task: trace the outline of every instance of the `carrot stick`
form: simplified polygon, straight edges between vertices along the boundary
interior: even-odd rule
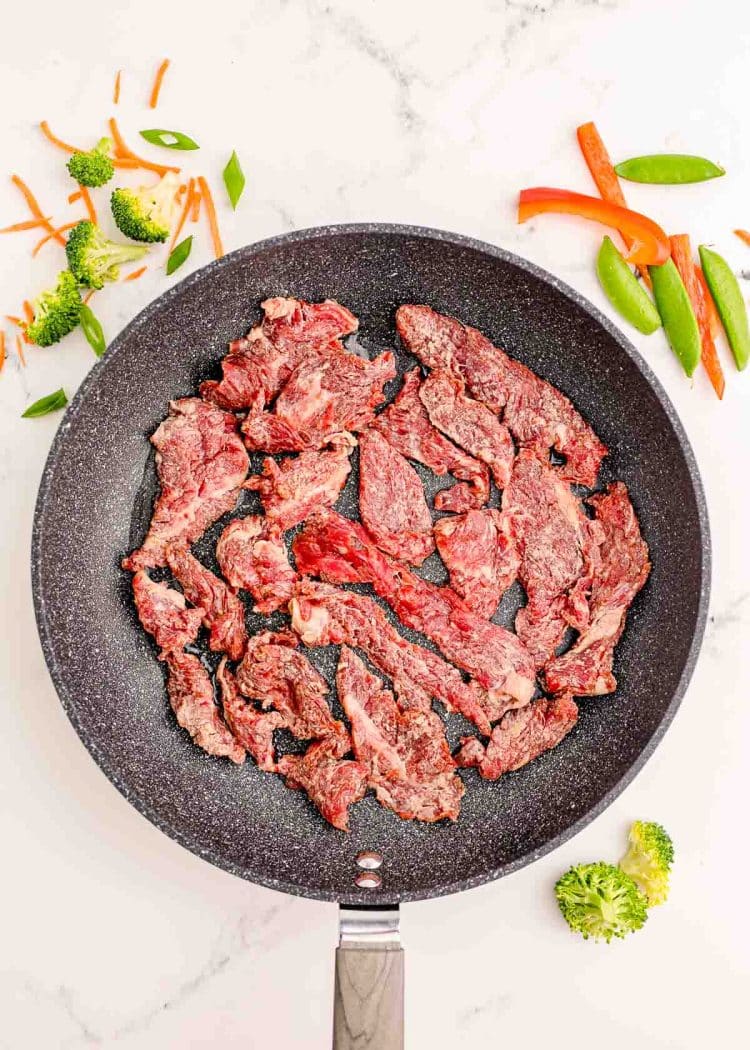
[[[40,221],[40,224],[50,232],[56,235],[56,239],[63,245],[66,243],[63,237],[56,233],[49,219],[44,216],[38,202],[29,188],[21,178],[14,174],[11,178],[13,182],[23,195],[29,209],[34,217]]]
[[[72,204],[81,199],[82,194],[80,189],[75,191],[69,195],[68,199],[68,203]]]
[[[20,362],[23,367],[26,367],[26,361],[24,352],[23,347],[23,341],[20,335],[16,335],[16,349]]]
[[[187,185],[187,191],[181,215],[170,244],[170,253],[174,248],[192,208],[194,189],[194,180],[191,176]]]
[[[750,232],[746,230],[742,229],[737,229],[733,231],[746,245],[750,246]]]
[[[153,171],[161,176],[169,171],[180,172],[178,167],[160,165],[142,158],[131,150],[125,143],[114,116],[108,122],[114,145],[114,150],[116,158],[123,161],[135,162],[133,166]]]
[[[84,304],[87,305],[95,293],[96,289],[91,289],[86,295],[83,299]]]
[[[120,99],[121,79],[121,70],[118,70],[115,77],[114,83],[113,98],[113,102],[115,105],[119,104]]]
[[[191,222],[195,223],[199,221],[201,206],[201,194],[199,188],[196,186],[194,190],[192,211],[191,218]]]
[[[711,333],[715,340],[723,331],[723,327],[716,306],[712,297],[700,265],[696,263],[695,268],[696,278],[700,283],[707,309]]]
[[[5,315],[5,319],[9,321],[16,326],[22,329],[25,327],[24,321],[20,318],[16,316],[10,315]]]
[[[165,59],[158,68],[152,88],[149,100],[149,104],[150,108],[155,109],[158,103],[160,93],[164,76],[170,64],[170,59]]]
[[[7,227],[0,229],[0,234],[24,231],[44,226],[45,222],[49,222],[51,217],[47,217],[46,219],[39,219],[37,218],[16,223]]]
[[[53,134],[46,120],[42,120],[39,126],[42,132],[51,143],[64,151],[69,153],[82,152],[79,148],[68,143],[60,139]]]
[[[697,277],[692,255],[692,250],[689,236],[685,234],[670,237],[670,242],[672,258],[679,272],[691,302],[701,336],[701,360],[704,368],[719,399],[723,398],[725,387],[725,381],[713,336],[705,298],[702,287]]]
[[[33,308],[31,304],[28,300],[24,300],[22,305],[24,314],[27,324],[33,323],[34,317],[34,313]]]
[[[60,234],[66,232],[74,227],[78,225],[78,221],[74,222],[68,223],[56,228],[54,232],[48,233],[38,242],[32,252],[32,257],[35,257],[44,245],[50,241],[56,234]]]
[[[205,205],[214,250],[215,258],[219,258],[224,255],[224,251],[219,229],[214,202],[208,184],[203,176],[198,176],[198,184],[202,199]]]
[[[126,281],[133,281],[138,279],[145,273],[148,268],[147,266],[142,266],[142,267],[134,271],[127,275],[124,279]]]
[[[5,335],[4,331],[0,330],[0,371],[1,371],[5,362],[6,354],[6,344]]]
[[[88,218],[94,225],[98,223],[96,211],[91,196],[87,187],[81,185],[81,198],[86,209]]]
[[[577,134],[580,149],[601,197],[612,203],[627,207],[625,197],[605,145],[594,122],[589,122],[578,127]],[[639,271],[645,282],[651,287],[650,275],[646,266],[638,266]],[[632,245],[632,238],[622,235],[628,250]]]

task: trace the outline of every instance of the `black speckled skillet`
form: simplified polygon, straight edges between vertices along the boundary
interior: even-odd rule
[[[710,541],[703,490],[687,438],[663,389],[629,342],[582,297],[542,270],[500,249],[450,233],[402,226],[351,225],[301,231],[243,248],[195,273],[151,304],[125,329],[86,379],[61,423],[42,478],[33,534],[32,577],[38,625],[49,670],[71,721],[98,764],[123,794],[158,827],[206,860],[265,887],[348,904],[342,947],[378,942],[395,948],[386,911],[399,902],[447,894],[503,876],[553,849],[604,810],[648,759],[675,713],[696,661],[705,623],[710,573]],[[214,375],[229,340],[245,332],[259,317],[259,301],[271,295],[338,299],[360,316],[362,346],[371,350],[395,346],[394,309],[400,302],[423,302],[474,325],[566,393],[611,449],[602,481],[621,478],[631,491],[652,556],[654,572],[632,609],[615,661],[619,687],[615,696],[582,701],[580,724],[559,747],[526,768],[489,784],[469,772],[461,819],[455,824],[429,826],[399,821],[369,798],[354,810],[349,836],[324,824],[301,792],[290,792],[276,776],[205,757],[177,726],[166,702],[162,669],[134,617],[120,558],[140,536],[154,486],[147,438],[164,415],[168,399],[195,392],[199,379]],[[372,1034],[371,1048],[400,1046],[398,1010],[389,1011],[389,987],[398,998],[400,951],[343,956],[336,1046],[349,1046],[359,1025]],[[345,957],[370,966],[381,1009],[360,1015],[348,995]],[[359,851],[375,851],[383,858],[378,887],[355,885]],[[351,906],[377,906],[364,933]],[[330,675],[333,654],[321,653],[318,664]]]

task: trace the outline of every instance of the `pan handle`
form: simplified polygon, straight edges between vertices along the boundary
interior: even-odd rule
[[[399,911],[396,906],[382,908],[340,906],[340,943],[336,953],[333,1031],[333,1050],[404,1050],[404,956],[398,931]]]

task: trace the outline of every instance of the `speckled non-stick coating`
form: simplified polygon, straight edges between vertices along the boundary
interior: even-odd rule
[[[125,329],[84,383],[63,419],[42,479],[33,537],[32,576],[39,630],[48,665],[66,711],[94,758],[123,794],[156,825],[200,856],[242,877],[285,891],[354,903],[417,899],[456,891],[506,874],[557,846],[605,808],[644,763],[673,717],[694,666],[705,623],[710,571],[709,532],[702,488],[688,440],[662,388],[628,341],[582,297],[540,269],[500,249],[449,233],[400,226],[356,225],[298,232],[246,247],[197,272],[149,306]],[[402,302],[424,302],[474,325],[568,394],[611,449],[602,480],[624,479],[632,494],[653,559],[653,574],[632,609],[615,661],[619,687],[615,696],[581,701],[581,722],[558,748],[522,770],[489,784],[470,771],[460,821],[432,826],[401,821],[369,799],[354,809],[350,836],[325,825],[301,792],[288,791],[278,777],[206,757],[177,726],[166,701],[163,673],[150,642],[136,623],[120,558],[141,530],[153,484],[148,439],[173,397],[194,393],[200,379],[213,375],[229,340],[245,332],[259,318],[259,302],[270,294],[339,299],[361,318],[361,345],[370,351],[395,346],[394,309]],[[384,857],[382,890],[372,892],[354,887],[355,855],[362,849],[378,850]],[[322,652],[319,665],[332,672],[333,652]],[[401,368],[412,362],[400,352]]]

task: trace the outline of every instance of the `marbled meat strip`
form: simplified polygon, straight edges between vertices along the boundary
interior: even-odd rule
[[[317,509],[329,507],[335,503],[345,484],[351,469],[350,458],[353,446],[348,443],[333,449],[303,452],[298,456],[285,459],[278,463],[270,457],[264,460],[262,474],[249,478],[246,487],[258,490],[267,518],[285,531],[300,523]]]
[[[170,403],[168,416],[150,438],[156,449],[156,467],[161,488],[156,500],[150,526],[143,545],[123,560],[123,567],[132,571],[165,565],[165,548],[171,542],[179,541],[189,544],[200,537],[209,525],[234,508],[248,469],[248,454],[237,432],[237,422],[234,416],[197,398],[186,398]]]
[[[224,652],[233,660],[241,659],[247,643],[243,604],[227,584],[198,561],[185,546],[170,544],[165,551],[168,564],[188,600],[202,611],[204,625],[209,632],[209,646],[213,651]]]
[[[339,738],[328,738],[311,744],[303,755],[285,755],[278,761],[278,770],[286,779],[287,787],[303,789],[324,818],[335,827],[343,831],[349,831],[349,808],[363,798],[367,789],[367,771],[363,763],[342,758]]]
[[[232,520],[225,528],[217,543],[216,557],[224,577],[233,589],[249,591],[255,600],[254,611],[267,614],[285,607],[292,595],[297,574],[289,562],[282,531],[276,523],[257,515],[250,515],[243,518]]]
[[[434,534],[439,553],[449,573],[451,586],[474,612],[487,619],[492,617],[502,596],[516,579],[519,563],[515,542],[510,537],[507,518],[498,511],[485,509],[442,518],[435,523]]]
[[[285,721],[282,715],[275,711],[261,711],[239,693],[235,677],[228,668],[225,656],[219,664],[216,676],[220,687],[222,707],[224,718],[236,740],[253,758],[261,770],[272,772],[276,771],[273,734],[275,730],[284,726]]]
[[[163,583],[153,581],[144,570],[140,570],[134,575],[132,583],[134,599],[140,622],[144,629],[151,634],[160,650],[160,660],[171,652],[180,651],[195,641],[202,621],[203,613],[201,609],[187,607],[184,595]]]
[[[194,742],[210,755],[228,758],[236,764],[241,764],[245,757],[245,750],[236,740],[223,720],[215,703],[214,692],[209,675],[198,658],[190,653],[174,651],[165,656],[168,669],[167,689],[171,705],[180,726],[188,731]]]

